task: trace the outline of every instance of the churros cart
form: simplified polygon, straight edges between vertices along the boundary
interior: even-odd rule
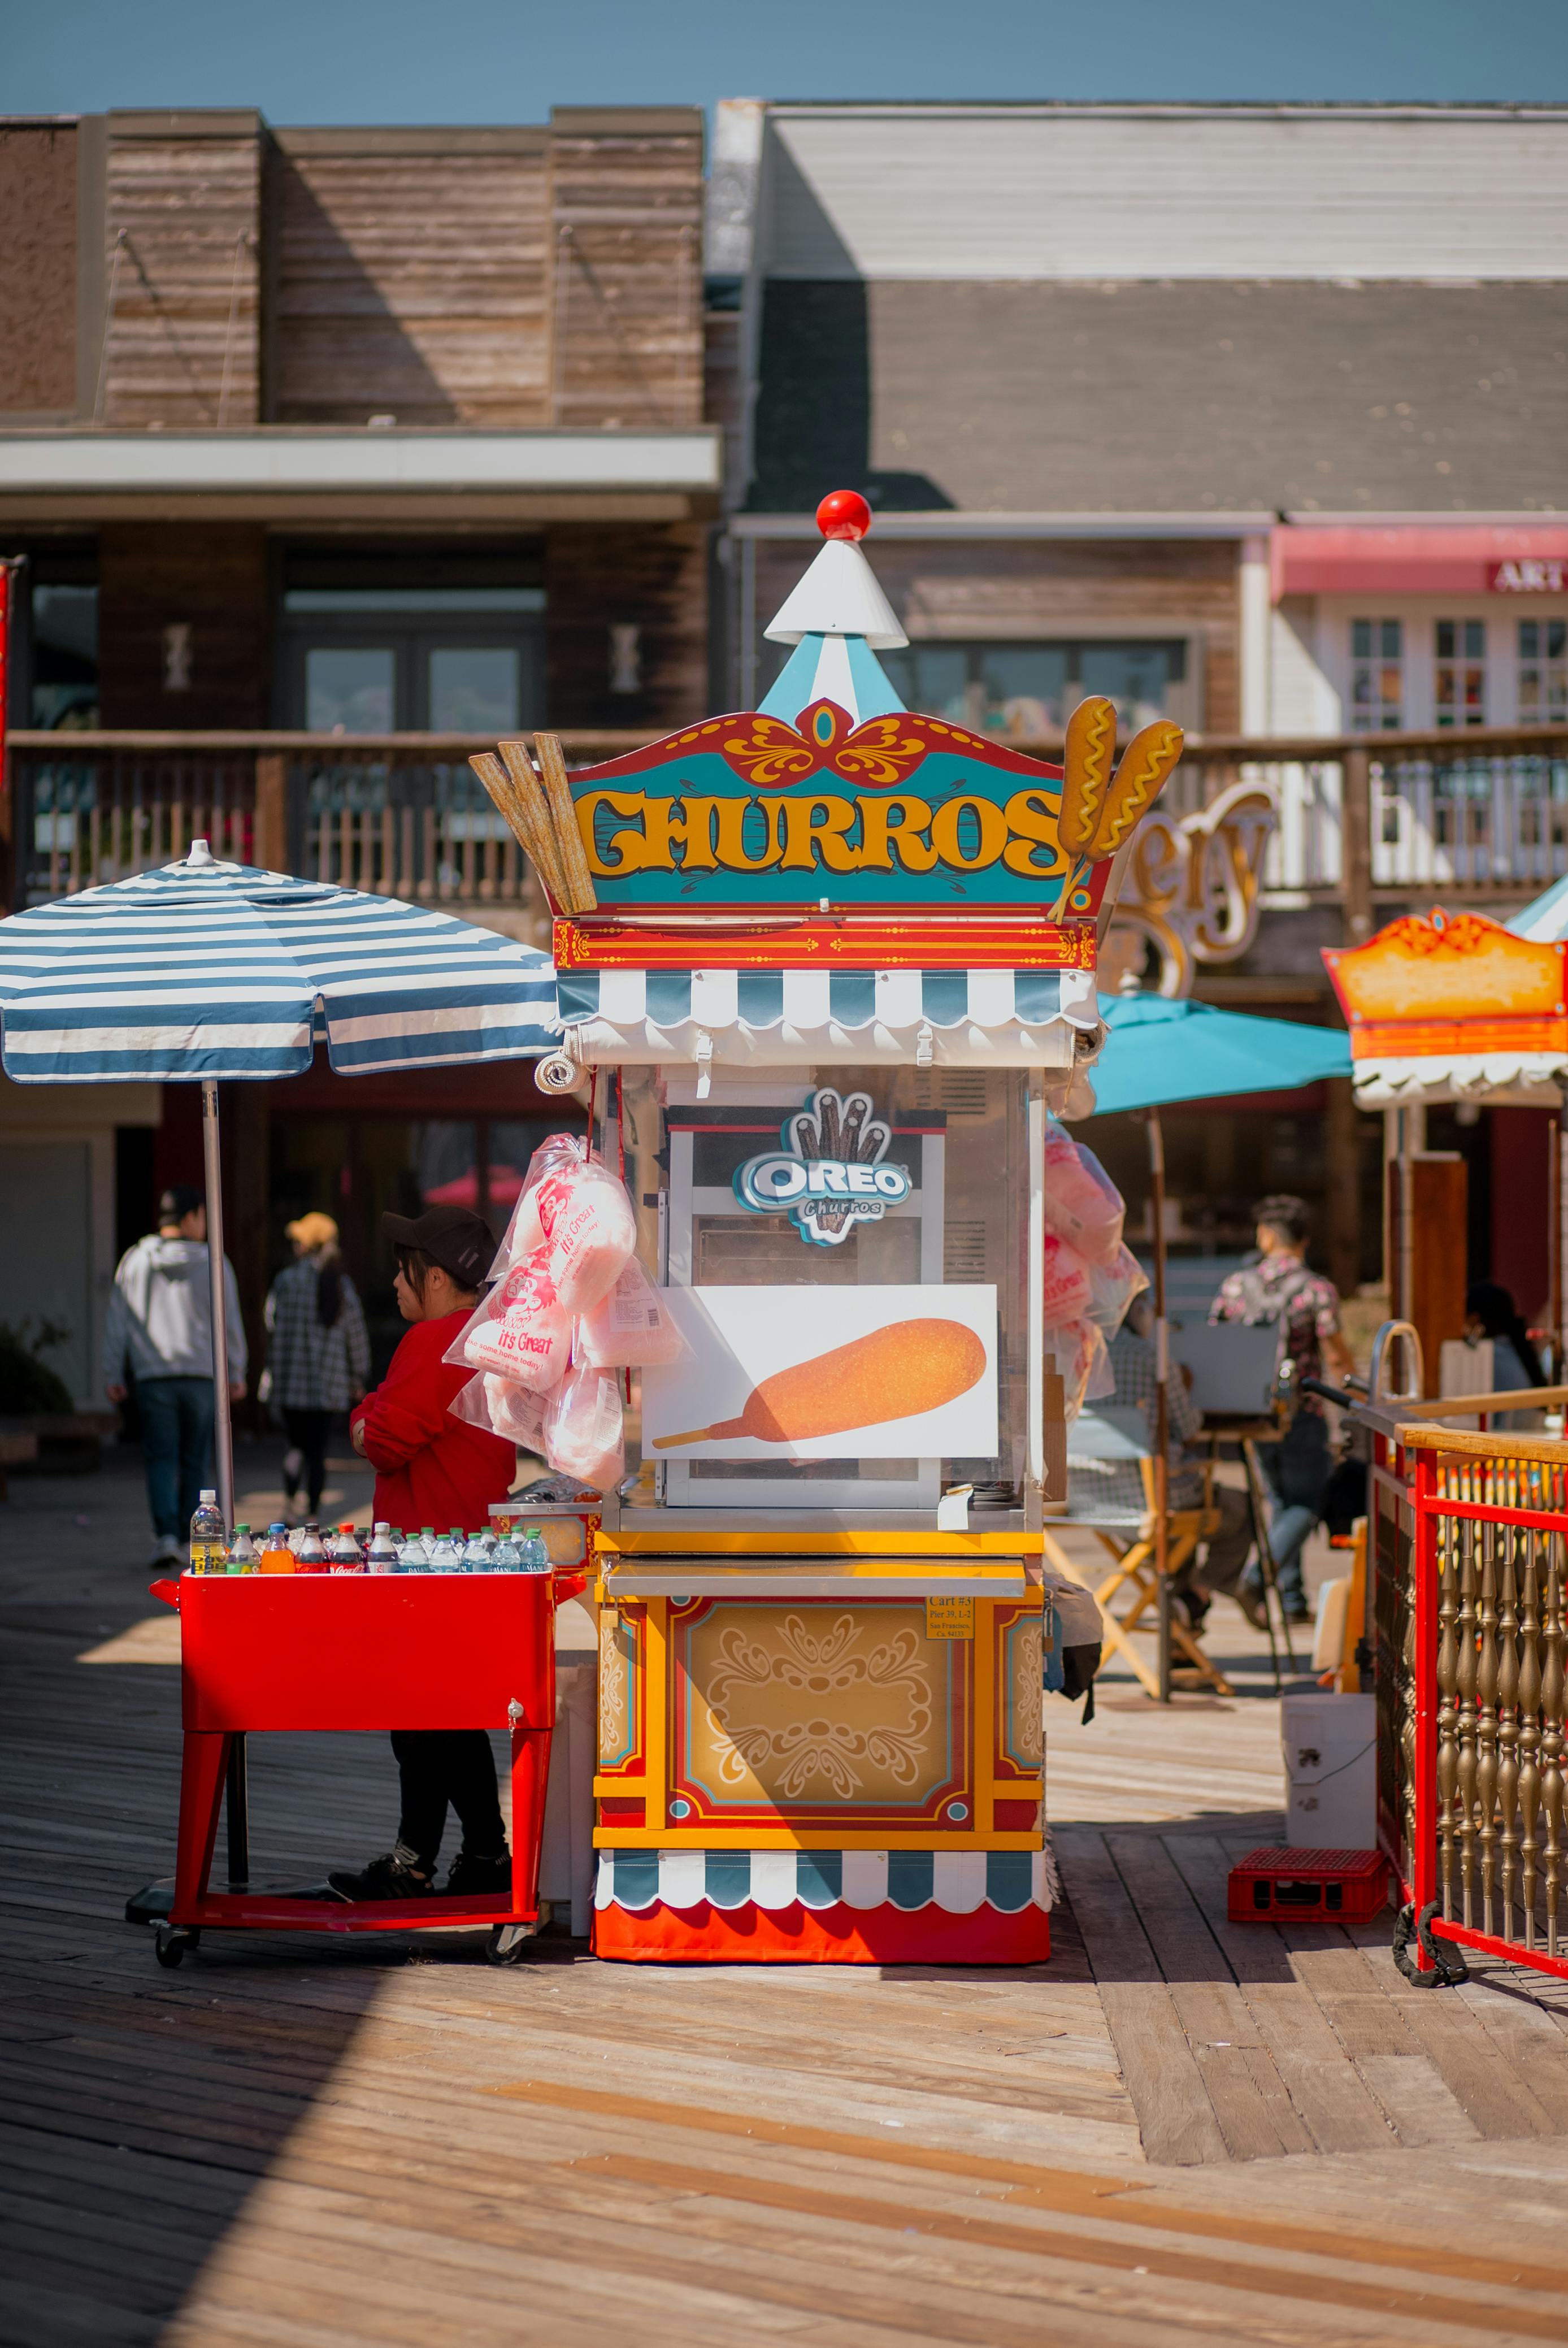
[[[1062,1389],[1041,1316],[1050,1121],[1099,1045],[1096,940],[1117,854],[1180,755],[1174,726],[1148,727],[1117,761],[1111,705],[1076,714],[1065,773],[946,721],[907,713],[875,654],[906,641],[858,543],[871,519],[861,498],[836,492],[818,512],[827,542],[767,633],[791,649],[760,709],[702,722],[631,755],[566,776],[542,741],[538,777],[520,743],[474,763],[539,868],[552,900],[562,1049],[540,1081],[594,1092],[607,1163],[621,1166],[639,1217],[639,1248],[686,1341],[682,1360],[641,1373],[640,1457],[594,1534],[599,1652],[594,1950],[618,1960],[1035,1962],[1048,1955],[1051,1883],[1042,1793],[1043,1511],[1049,1503],[1047,1433]]]

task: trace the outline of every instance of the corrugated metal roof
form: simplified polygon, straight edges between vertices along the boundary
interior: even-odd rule
[[[771,109],[760,194],[758,255],[768,274],[794,278],[1016,279],[1315,277],[1554,279],[1567,274],[1562,222],[1568,209],[1568,113],[1513,109],[1429,110],[897,108]]]

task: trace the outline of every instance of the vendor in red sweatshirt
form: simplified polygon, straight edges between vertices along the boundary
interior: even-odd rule
[[[352,1413],[352,1445],[377,1468],[374,1517],[404,1527],[473,1529],[487,1523],[489,1504],[506,1498],[516,1468],[516,1447],[453,1416],[449,1407],[472,1372],[442,1359],[478,1300],[496,1244],[486,1224],[469,1209],[438,1205],[418,1219],[384,1214],[383,1229],[397,1257],[395,1294],[408,1329],[394,1355],[387,1378]],[[336,1893],[349,1900],[385,1900],[430,1895],[449,1805],[457,1810],[464,1840],[443,1889],[447,1896],[504,1893],[511,1890],[511,1867],[488,1734],[476,1730],[392,1732],[401,1782],[401,1814],[397,1846],[358,1872],[335,1871],[328,1879]]]

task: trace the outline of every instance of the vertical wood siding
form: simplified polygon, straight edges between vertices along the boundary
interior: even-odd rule
[[[112,426],[212,427],[251,425],[260,420],[259,283],[263,135],[259,123],[252,134],[227,137],[111,137],[108,157],[106,283],[113,283],[112,310],[108,322],[104,421]]]

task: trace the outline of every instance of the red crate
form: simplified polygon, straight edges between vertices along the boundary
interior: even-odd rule
[[[1316,1849],[1295,1848],[1260,1848],[1233,1867],[1228,1879],[1228,1921],[1233,1923],[1295,1921],[1364,1922],[1377,1916],[1386,1904],[1389,1863],[1381,1852],[1369,1849]]]

